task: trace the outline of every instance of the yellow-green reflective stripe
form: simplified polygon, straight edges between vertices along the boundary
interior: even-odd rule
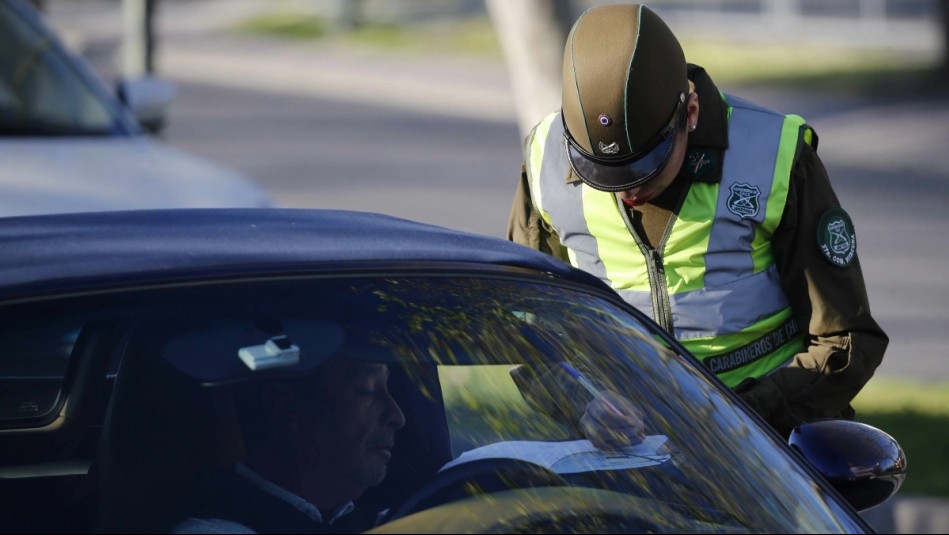
[[[789,343],[782,346],[776,351],[750,365],[737,369],[722,373],[717,375],[728,387],[733,388],[746,378],[750,377],[757,378],[769,374],[803,350],[803,334],[800,334],[795,337]]]
[[[704,276],[706,271],[705,256],[708,249],[710,232],[715,216],[719,185],[693,182],[664,247],[664,263],[666,267],[666,277],[669,294],[675,294],[705,288]]]
[[[791,318],[791,310],[786,308],[758,322],[739,332],[711,337],[703,337],[684,340],[683,343],[695,344],[693,354],[700,359],[727,352],[751,342],[758,336],[774,329]]]
[[[766,217],[761,226],[757,229],[752,245],[754,265],[754,272],[759,272],[774,262],[770,246],[770,239],[778,225],[782,216],[787,197],[791,171],[800,135],[800,128],[804,123],[803,118],[795,115],[790,115],[785,118],[782,129],[772,183],[771,192],[766,208]]]
[[[709,357],[729,352],[747,345],[766,333],[770,333],[790,320],[792,315],[791,309],[787,308],[755,324],[742,332],[722,335],[711,338],[697,338],[681,340],[682,344],[703,363]],[[759,377],[774,370],[803,348],[803,334],[798,334],[765,356],[736,369],[717,374],[728,386],[732,387],[746,377]]]
[[[582,207],[584,216],[590,235],[596,238],[599,256],[610,284],[615,289],[624,289],[650,292],[649,280],[644,258],[637,243],[627,227],[621,213],[614,193],[598,191],[583,183],[582,188]]]
[[[530,189],[533,205],[548,224],[551,224],[549,217],[543,207],[543,201],[540,183],[541,170],[546,142],[551,125],[558,114],[554,112],[545,117],[535,128],[528,147],[529,155],[529,169]]]

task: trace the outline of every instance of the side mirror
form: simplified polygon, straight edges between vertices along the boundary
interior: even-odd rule
[[[895,439],[883,431],[862,423],[845,420],[822,420],[798,425],[789,436],[789,444],[806,458],[856,510],[862,511],[880,504],[896,493],[905,478],[906,468],[905,454]]]
[[[169,108],[176,95],[177,89],[174,84],[153,76],[146,76],[141,78],[119,81],[117,88],[117,95],[119,99],[132,113],[139,122],[148,132],[157,133],[164,127],[165,119]]]

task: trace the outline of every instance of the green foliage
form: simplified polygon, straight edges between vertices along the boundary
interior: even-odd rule
[[[913,89],[941,83],[938,65],[932,58],[895,52],[887,48],[871,49],[776,43],[743,43],[708,40],[686,40],[682,43],[688,62],[703,66],[720,85],[756,84],[775,85],[790,89],[848,92],[862,94]]]
[[[929,414],[913,410],[899,412],[858,412],[858,420],[883,430],[895,438],[903,448],[907,459],[907,476],[900,491],[901,494],[916,494],[949,497],[949,480],[946,476],[949,472],[949,416]]]
[[[307,40],[321,38],[327,34],[326,24],[320,16],[287,12],[274,12],[253,17],[240,22],[234,29],[239,32],[254,34],[271,35],[300,40]]]
[[[904,450],[907,458],[907,476],[900,493],[949,497],[949,437],[949,383],[917,383],[879,379],[873,379],[854,400],[858,420],[883,430],[895,438]]]
[[[877,378],[871,380],[854,400],[854,406],[858,412],[891,413],[914,412],[934,416],[939,416],[949,418],[949,382],[930,382],[926,383]]]
[[[485,17],[445,20],[415,24],[399,24],[369,21],[348,31],[333,32],[327,21],[318,16],[288,11],[281,11],[255,16],[240,22],[234,29],[238,32],[298,40],[317,41],[388,53],[445,54],[456,54],[500,59],[502,56],[491,22]]]
[[[361,26],[353,30],[342,39],[354,45],[389,50],[410,50],[422,46],[419,41],[412,33],[401,26],[390,24],[373,24]]]
[[[853,49],[840,47],[796,45],[773,43],[755,43],[753,47],[745,43],[705,40],[701,41],[683,41],[683,47],[688,61],[705,66],[716,78],[731,81],[741,81],[767,79],[790,79],[807,76],[901,69],[913,65],[906,58],[884,50]]]

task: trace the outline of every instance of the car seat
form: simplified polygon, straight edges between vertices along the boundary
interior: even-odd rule
[[[208,388],[173,368],[163,359],[158,350],[162,341],[161,322],[155,322],[133,336],[119,369],[103,425],[98,457],[98,508],[93,529],[98,532],[128,533],[133,532],[166,532],[180,519],[179,508],[186,496],[190,481],[202,470],[216,466],[231,467],[243,456],[243,444],[228,388]]]

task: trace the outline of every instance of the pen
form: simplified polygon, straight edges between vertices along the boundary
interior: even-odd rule
[[[602,396],[600,390],[585,376],[578,370],[568,363],[564,361],[561,364],[568,374],[575,379],[595,398],[600,398],[603,403],[616,415],[622,416],[623,414],[616,406]]]
[[[561,362],[561,364],[568,374],[578,381],[590,394],[597,398],[600,394],[599,391],[591,381],[585,377],[582,373],[567,362]]]

